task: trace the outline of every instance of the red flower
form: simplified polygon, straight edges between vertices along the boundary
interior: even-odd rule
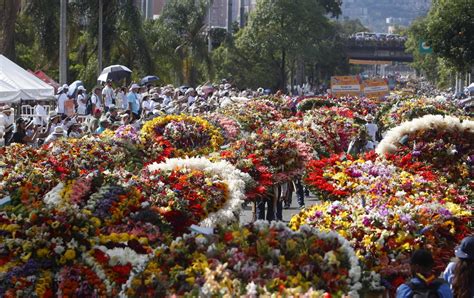
[[[94,257],[99,263],[103,265],[107,264],[109,259],[107,255],[105,253],[98,249],[95,249],[94,252]]]

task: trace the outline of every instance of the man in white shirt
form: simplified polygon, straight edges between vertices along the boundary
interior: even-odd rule
[[[378,125],[371,122],[375,119],[374,118],[371,114],[368,114],[365,119],[367,122],[365,125],[369,138],[365,149],[372,150],[377,146],[377,137],[376,137],[378,130]]]
[[[68,86],[69,85],[65,84],[60,88],[58,90],[58,97],[57,110],[58,114],[64,114],[65,112],[65,103],[68,99],[67,94],[68,90]]]
[[[172,101],[172,93],[173,91],[169,88],[167,88],[163,90],[163,104],[162,102],[163,107],[168,108]]]
[[[102,109],[101,89],[100,87],[96,87],[94,90],[94,92],[91,97],[92,109],[92,111],[95,111],[97,109]]]
[[[107,112],[112,104],[114,104],[114,91],[112,87],[112,82],[111,80],[107,80],[106,86],[103,88],[102,93],[103,101],[104,99],[105,112]]]
[[[35,106],[35,114],[33,122],[36,126],[43,127],[47,125],[48,114],[47,114],[46,110],[43,105],[43,103],[42,101],[38,101]]]

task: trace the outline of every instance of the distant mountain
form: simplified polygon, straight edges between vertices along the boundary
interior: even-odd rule
[[[343,0],[342,9],[343,17],[350,19],[359,19],[366,27],[375,32],[388,32],[390,26],[409,26],[413,20],[420,16],[426,15],[431,6],[431,0],[348,0]]]

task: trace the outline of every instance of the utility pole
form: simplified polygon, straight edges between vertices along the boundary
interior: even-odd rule
[[[98,74],[99,76],[103,68],[103,0],[99,0],[99,14],[98,43]]]
[[[232,32],[232,5],[233,0],[227,0],[227,32],[231,34]]]
[[[245,24],[245,0],[240,0],[240,28],[243,28]]]
[[[212,30],[211,21],[212,21],[211,17],[212,7],[213,1],[209,1],[208,12],[208,52],[211,53],[212,49],[212,45],[211,28]]]
[[[60,84],[67,84],[67,8],[68,0],[61,0],[60,5],[60,46],[59,53],[59,78]]]

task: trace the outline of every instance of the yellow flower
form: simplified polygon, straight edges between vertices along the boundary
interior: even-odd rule
[[[74,250],[73,249],[69,249],[65,252],[64,256],[66,260],[74,260],[76,258],[76,254]]]
[[[93,224],[95,227],[100,227],[101,223],[100,219],[96,218],[97,217],[92,217],[90,220]]]
[[[40,248],[42,249],[38,249],[36,253],[38,257],[42,258],[47,256],[49,252],[50,251],[46,248]]]

